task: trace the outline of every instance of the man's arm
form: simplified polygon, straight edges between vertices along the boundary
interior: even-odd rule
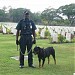
[[[35,31],[34,29],[33,34],[34,40],[36,36]]]
[[[16,35],[16,43],[18,46],[19,42],[18,40],[20,39],[18,39],[19,37],[19,30],[17,30]]]
[[[33,40],[34,38],[33,43],[36,44],[36,40],[35,36],[36,38],[35,30],[33,30]]]
[[[32,32],[34,39],[33,37],[34,41],[33,39],[33,44],[36,44],[36,37],[35,39],[36,35],[36,32],[35,34],[36,27],[33,21],[31,19],[32,28]]]

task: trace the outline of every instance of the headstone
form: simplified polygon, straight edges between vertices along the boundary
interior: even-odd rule
[[[17,30],[16,29],[16,28],[11,27],[11,33],[13,33],[13,35],[16,35]]]
[[[45,29],[42,29],[40,36],[43,38],[45,37]]]
[[[6,27],[2,25],[2,29],[4,34],[6,34]]]
[[[62,29],[58,28],[57,33],[60,34],[61,34],[61,30]]]
[[[38,27],[35,31],[37,33],[39,31]]]
[[[65,30],[62,30],[61,33],[61,35],[65,37]]]
[[[51,28],[50,31],[51,37],[52,37],[54,32],[53,31]]]
[[[71,33],[68,33],[67,31],[66,36],[66,40],[71,41]]]
[[[52,42],[58,42],[58,34],[54,32],[51,37],[52,37]]]
[[[13,31],[13,35],[16,35],[17,30],[14,28]]]

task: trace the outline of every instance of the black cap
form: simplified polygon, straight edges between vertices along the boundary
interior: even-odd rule
[[[27,11],[24,12],[25,15],[29,15],[29,12]]]

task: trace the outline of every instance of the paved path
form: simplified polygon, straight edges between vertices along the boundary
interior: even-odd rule
[[[19,56],[14,56],[10,58],[13,58],[11,59],[19,60]],[[27,60],[28,58],[28,56],[24,56],[24,60]]]

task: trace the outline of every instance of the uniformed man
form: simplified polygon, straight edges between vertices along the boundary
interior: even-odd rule
[[[16,29],[17,29],[16,38],[16,44],[19,45],[20,45],[20,68],[23,68],[24,66],[24,55],[27,48],[28,56],[28,66],[34,68],[33,63],[32,49],[32,44],[35,44],[36,43],[35,36],[35,31],[36,27],[32,20],[29,19],[29,12],[26,11],[24,12],[25,18],[21,20],[20,21],[17,26]],[[19,32],[20,34],[20,41],[19,38]],[[33,34],[33,38],[32,40],[32,36]]]

